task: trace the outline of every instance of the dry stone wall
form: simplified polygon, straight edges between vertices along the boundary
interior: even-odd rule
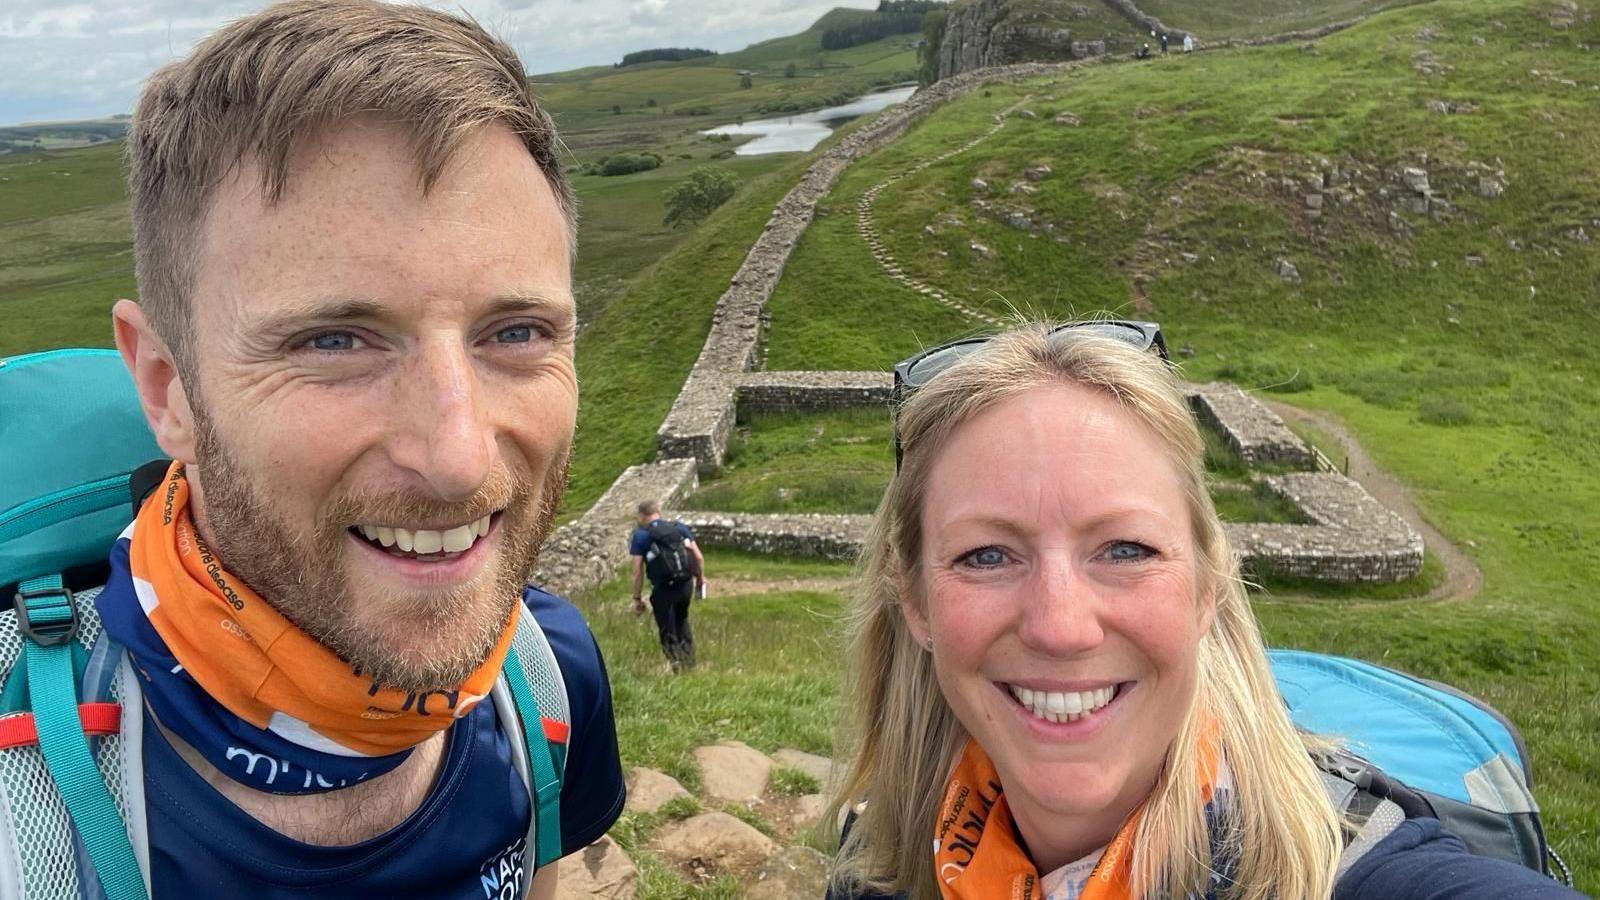
[[[1190,403],[1201,423],[1218,431],[1231,449],[1249,466],[1270,462],[1312,468],[1316,465],[1313,452],[1277,415],[1236,386],[1229,384],[1211,383],[1197,386],[1190,395]]]
[[[892,377],[889,373],[869,372],[790,371],[745,373],[738,381],[737,406],[739,413],[817,411],[889,404],[892,393]]]
[[[626,560],[626,536],[637,501],[651,496],[670,508],[695,488],[698,473],[720,466],[740,407],[753,411],[818,410],[887,403],[892,383],[887,372],[755,372],[764,306],[817,205],[847,166],[858,157],[890,143],[935,106],[986,83],[1055,74],[1082,63],[1030,63],[965,72],[921,90],[822,154],[780,203],[717,304],[710,334],[657,436],[657,463],[629,468],[582,518],[557,530],[544,544],[535,582],[567,595],[609,580]],[[1272,486],[1304,507],[1315,526],[1263,525],[1229,526],[1245,561],[1285,574],[1345,581],[1395,581],[1415,574],[1421,566],[1421,538],[1353,483],[1318,482],[1278,475]],[[761,516],[695,512],[676,514],[695,528],[705,543],[765,553],[850,557],[858,551],[868,520],[863,516]],[[1224,385],[1196,386],[1191,398],[1198,415],[1218,429],[1246,462],[1274,461],[1308,466],[1313,454],[1277,417],[1239,389]]]
[[[678,503],[699,485],[693,459],[666,459],[628,468],[580,519],[556,530],[541,547],[538,567],[531,582],[553,593],[566,596],[608,581],[628,559],[628,537],[636,521],[636,508],[640,501],[654,498],[665,507]]]
[[[984,83],[1053,74],[1073,64],[1029,63],[966,73],[925,87],[903,103],[893,106],[824,153],[781,201],[715,307],[711,332],[657,436],[658,456],[693,456],[704,473],[721,464],[734,419],[734,401],[741,374],[753,367],[759,342],[762,310],[781,276],[790,253],[813,216],[817,202],[826,195],[845,168],[857,158],[892,142],[931,109]]]

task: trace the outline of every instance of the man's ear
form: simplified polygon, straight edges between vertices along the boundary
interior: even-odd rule
[[[196,464],[193,414],[172,353],[147,320],[139,304],[127,299],[120,299],[114,305],[112,312],[115,340],[119,351],[137,389],[145,416],[159,446],[168,456],[190,465]]]

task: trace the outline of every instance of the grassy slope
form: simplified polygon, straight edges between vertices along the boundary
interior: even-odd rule
[[[1288,0],[1227,0],[1223,2],[1204,2],[1200,0],[1137,0],[1138,7],[1170,27],[1193,32],[1203,40],[1250,37],[1312,29],[1325,24],[1353,19],[1376,11],[1426,0]]]
[[[1600,60],[1579,47],[1600,42],[1600,22],[1555,30],[1541,1],[1453,0],[1395,11],[1319,43],[1313,55],[1291,46],[1099,68],[1060,79],[969,94],[845,175],[792,258],[771,307],[770,367],[884,369],[916,347],[965,333],[969,325],[886,280],[853,233],[853,203],[866,188],[982,131],[993,114],[1028,93],[1038,119],[1016,119],[988,145],[893,186],[877,200],[877,222],[902,266],[965,297],[1055,314],[1110,308],[1132,313],[1132,273],[1148,278],[1154,316],[1197,354],[1184,365],[1197,381],[1226,374],[1256,388],[1290,381],[1287,400],[1337,411],[1382,464],[1412,485],[1429,520],[1475,555],[1486,576],[1483,594],[1466,604],[1397,603],[1358,612],[1291,596],[1259,606],[1273,641],[1362,656],[1459,683],[1507,711],[1529,736],[1551,833],[1593,891],[1600,886],[1600,647],[1592,635],[1600,544],[1591,513],[1599,502],[1600,358],[1593,345],[1600,253],[1573,230],[1600,206],[1600,183],[1592,165],[1600,127],[1592,112]],[[1413,217],[1410,237],[1390,233],[1375,182],[1347,209],[1333,204],[1320,224],[1305,218],[1299,183],[1325,159],[1346,168],[1352,159],[1390,172],[1423,152],[1458,214],[1444,223]],[[1011,229],[972,210],[970,180],[979,174],[1001,189],[1038,162],[1055,168],[1037,196],[1023,198],[1067,243]],[[1495,201],[1477,196],[1468,161],[1504,164],[1509,189]],[[1475,114],[1445,116],[1424,107],[1433,98],[1477,103]],[[1444,428],[1427,411],[1446,400],[1468,423]],[[1419,50],[1454,69],[1429,77],[1412,68]],[[1273,270],[1278,257],[1294,259],[1305,280],[1287,284]],[[975,238],[995,249],[995,260],[979,260],[966,247]],[[1061,109],[1083,117],[1079,129],[1050,123]],[[1413,36],[1432,25],[1431,42]]]

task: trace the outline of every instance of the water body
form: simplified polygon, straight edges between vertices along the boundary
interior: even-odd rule
[[[779,117],[721,126],[701,132],[710,135],[756,135],[754,139],[735,148],[735,155],[741,156],[788,152],[805,152],[812,149],[840,125],[861,116],[871,114],[907,99],[916,89],[915,85],[869,93],[847,104]]]

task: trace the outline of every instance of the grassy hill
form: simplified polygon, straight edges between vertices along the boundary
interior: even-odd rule
[[[1395,603],[1359,611],[1290,598],[1263,601],[1260,609],[1275,642],[1363,656],[1464,685],[1504,709],[1529,735],[1551,832],[1594,892],[1600,882],[1600,643],[1590,635],[1599,615],[1600,540],[1592,512],[1600,502],[1600,355],[1591,336],[1600,315],[1600,181],[1592,164],[1600,123],[1592,113],[1600,87],[1600,23],[1545,0],[1445,0],[1386,13],[1314,45],[1230,51],[1087,69],[1052,80],[989,87],[953,103],[843,177],[791,259],[771,305],[770,367],[883,369],[914,349],[973,331],[969,322],[888,280],[855,232],[855,203],[868,188],[983,133],[995,114],[1021,101],[1025,111],[987,143],[890,186],[876,199],[876,225],[906,272],[992,312],[1014,308],[1062,316],[1105,308],[1161,320],[1191,379],[1225,378],[1340,415],[1379,461],[1414,487],[1427,518],[1475,558],[1486,575],[1482,595],[1466,604]],[[1425,170],[1438,200],[1428,214],[1407,209],[1406,167]],[[1043,166],[1051,171],[1035,183],[1022,170]],[[1056,124],[1069,111],[1081,125]]]

